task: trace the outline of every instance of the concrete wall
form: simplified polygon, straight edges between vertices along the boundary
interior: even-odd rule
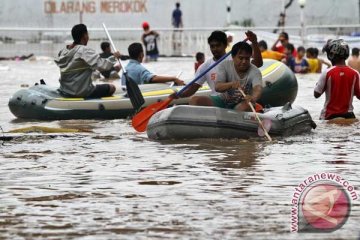
[[[90,27],[101,27],[101,22],[106,22],[108,27],[131,28],[141,28],[141,22],[148,21],[153,28],[164,28],[171,27],[171,13],[177,0],[0,0],[0,27],[31,27],[70,28],[80,21],[78,3],[82,1],[86,8],[83,15],[83,22]],[[306,24],[354,24],[359,23],[359,12],[357,0],[308,0],[304,9]],[[184,27],[223,27],[226,23],[226,6],[227,0],[179,0],[183,13]],[[251,19],[256,26],[276,26],[282,6],[282,0],[232,0],[232,15],[231,20],[241,22],[245,19]],[[287,11],[286,26],[299,26],[300,10],[297,0],[295,0]]]

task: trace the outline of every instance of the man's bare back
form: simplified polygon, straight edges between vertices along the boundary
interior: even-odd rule
[[[355,56],[351,56],[348,61],[348,66],[349,66],[358,71],[359,73],[360,71],[360,58]]]

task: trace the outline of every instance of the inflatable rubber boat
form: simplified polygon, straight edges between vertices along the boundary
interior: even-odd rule
[[[103,119],[126,118],[134,114],[133,108],[129,98],[126,97],[126,92],[122,91],[111,97],[107,97],[98,99],[70,98],[63,97],[55,87],[40,84],[28,88],[17,91],[10,99],[8,104],[11,112],[18,118],[51,120],[74,119]],[[296,77],[288,67],[282,63],[274,60],[264,60],[264,65],[260,68],[263,78],[263,93],[259,102],[264,106],[279,106],[283,105],[287,102],[293,102],[296,98],[298,87]],[[139,86],[145,100],[144,107],[156,102],[166,99],[174,90],[179,91],[183,86],[174,87],[170,87],[166,84],[146,84]],[[205,85],[194,95],[199,96],[205,96],[211,93],[210,89]],[[173,100],[173,104],[188,104],[189,98]]]
[[[253,112],[240,112],[228,109],[213,107],[189,106],[175,106],[156,113],[150,118],[147,128],[147,134],[150,139],[159,140],[184,139],[207,138],[238,138],[245,139],[258,136],[259,123]],[[264,113],[257,113],[260,119],[267,122],[265,125],[270,136],[287,136],[311,132],[316,126],[307,110],[300,107],[293,107],[288,103],[281,107],[275,107],[264,109]]]
[[[17,118],[52,120],[77,119],[107,119],[126,118],[134,114],[134,110],[130,100],[126,95],[126,93],[122,90],[117,94],[113,96],[94,99],[76,98],[68,98],[62,97],[57,89],[46,85],[36,85],[29,88],[20,90],[11,97],[8,104],[11,111]],[[139,86],[145,101],[144,106],[163,100],[176,90],[181,89],[181,86],[171,88],[166,84],[148,84]],[[197,96],[208,95],[211,93],[209,87],[202,87],[196,94]],[[174,104],[187,104],[189,100],[188,98],[174,100]]]

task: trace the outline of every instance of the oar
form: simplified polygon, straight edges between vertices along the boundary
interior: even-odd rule
[[[181,76],[182,72],[183,71],[179,71],[179,72],[176,76],[176,78],[179,78]],[[170,88],[174,86],[175,82],[173,82],[170,84]]]
[[[132,125],[136,131],[140,132],[144,132],[146,130],[148,122],[152,115],[159,111],[164,109],[171,103],[173,99],[172,97],[168,97],[167,99],[150,105],[145,108],[133,117],[132,121]],[[187,89],[193,84],[207,73],[231,54],[231,52],[229,52],[222,57],[217,61],[210,66],[198,76],[181,89],[180,91],[176,93],[176,96],[179,96]],[[243,40],[246,41],[247,39]]]
[[[251,103],[252,102],[248,102],[249,105],[251,109],[255,115],[256,119],[258,120],[259,124],[263,130],[265,135],[269,141],[272,141],[272,139],[268,133],[262,122],[259,117],[256,111]],[[246,95],[242,89],[240,87],[239,90],[244,97],[245,99]]]
[[[137,110],[141,108],[141,107],[145,102],[145,101],[141,92],[136,82],[134,82],[131,78],[127,76],[127,72],[125,68],[120,59],[118,59],[120,65],[123,71],[125,78],[127,92],[134,109]],[[114,51],[117,51],[115,46],[109,33],[106,27],[105,23],[102,23],[103,27],[109,40]]]

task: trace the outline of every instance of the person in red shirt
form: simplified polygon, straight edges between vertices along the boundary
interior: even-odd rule
[[[341,39],[336,40],[328,40],[322,51],[327,53],[327,57],[331,62],[333,66],[329,68],[321,74],[320,78],[314,90],[314,97],[318,98],[325,92],[326,99],[325,102],[324,107],[321,113],[320,119],[328,120],[339,117],[344,118],[355,118],[352,103],[354,94],[360,100],[360,93],[359,74],[357,71],[346,65],[345,61],[349,56],[349,47],[347,43]]]
[[[205,62],[205,57],[204,53],[200,52],[197,52],[195,57],[196,59],[196,61],[194,65],[195,71],[196,72],[200,65]]]
[[[281,53],[286,54],[286,48],[289,43],[290,45],[288,33],[284,32],[281,32],[279,35],[278,39],[276,40],[271,49],[271,50],[276,51]],[[293,57],[296,57],[297,55],[297,51],[296,53],[295,47],[292,53]]]

